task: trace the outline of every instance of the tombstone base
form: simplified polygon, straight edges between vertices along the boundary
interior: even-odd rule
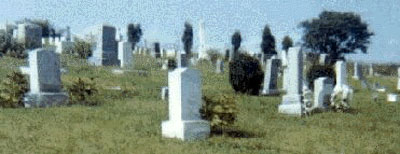
[[[68,97],[67,93],[65,93],[59,92],[61,93],[41,93],[37,94],[31,93],[26,94],[24,98],[24,104],[25,108],[45,107],[48,107],[64,105],[68,104]]]
[[[280,94],[280,91],[276,89],[263,89],[261,93],[263,95],[276,95]]]
[[[210,133],[210,124],[208,121],[202,120],[179,121],[174,121],[168,120],[170,121],[166,121],[162,122],[162,136],[168,138],[177,138],[185,141],[188,140],[193,140],[204,139],[208,138],[208,137]]]
[[[282,103],[280,104],[278,108],[278,112],[281,113],[290,115],[301,116],[303,112],[304,108],[302,106],[302,96],[300,95],[284,95],[282,99]]]

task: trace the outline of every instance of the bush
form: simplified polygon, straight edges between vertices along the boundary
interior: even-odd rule
[[[177,66],[176,60],[171,58],[172,59],[168,59],[168,70],[174,70]]]
[[[326,77],[331,78],[334,82],[334,86],[336,82],[335,73],[333,66],[334,65],[311,65],[309,69],[308,69],[306,74],[306,78],[309,83],[309,87],[312,91],[314,87],[314,80],[320,77]]]
[[[18,72],[14,72],[10,74],[8,74],[6,79],[2,83],[2,89],[0,89],[0,106],[4,108],[14,108],[21,107],[24,105],[23,101],[23,97],[26,92],[28,92],[28,83],[24,76],[20,73]]]
[[[218,96],[213,96],[211,97],[203,96],[203,100],[204,102],[200,112],[203,119],[210,121],[211,129],[212,132],[218,131],[230,126],[233,125],[236,119],[237,115],[237,110],[234,98],[226,95],[220,95]]]
[[[91,44],[90,42],[83,40],[79,39],[75,39],[75,42],[73,48],[70,49],[67,53],[76,55],[77,56],[81,58],[85,59],[92,55]]]
[[[27,56],[26,52],[25,54],[25,49],[23,44],[22,43],[18,43],[10,34],[2,32],[0,32],[0,52],[4,54],[8,55],[15,58],[26,58]]]
[[[229,68],[229,77],[230,83],[235,91],[237,92],[250,94],[254,95],[258,95],[263,80],[264,74],[261,67],[260,62],[255,58],[247,54],[244,54],[240,53],[236,58],[235,57],[231,63],[230,61]]]
[[[73,82],[73,84],[72,85],[68,87],[68,91],[70,100],[70,104],[76,104],[93,106],[94,105],[98,105],[99,103],[98,99],[94,96],[97,94],[98,94],[98,90],[94,82],[94,78],[92,78],[89,80],[83,80],[80,78],[78,78],[78,80]]]

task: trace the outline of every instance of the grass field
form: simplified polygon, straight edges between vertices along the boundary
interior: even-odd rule
[[[377,102],[372,101],[372,92],[361,88],[360,83],[348,78],[355,91],[352,106],[355,112],[349,113],[339,113],[329,112],[316,114],[305,117],[291,117],[277,113],[277,105],[280,104],[281,97],[263,97],[235,94],[229,84],[227,72],[220,74],[213,73],[214,69],[210,64],[202,63],[198,68],[202,71],[203,95],[210,95],[223,93],[235,96],[239,110],[238,118],[231,131],[224,135],[212,135],[209,139],[202,141],[183,142],[176,139],[166,139],[161,137],[161,122],[167,119],[167,103],[160,98],[160,88],[167,85],[167,71],[161,71],[155,60],[147,57],[136,58],[136,68],[149,71],[148,75],[131,72],[120,75],[111,74],[112,67],[98,67],[88,66],[84,61],[63,55],[61,64],[70,71],[62,76],[62,80],[65,86],[69,85],[79,77],[86,78],[94,77],[100,91],[99,99],[103,101],[103,105],[92,107],[78,105],[43,109],[0,109],[0,153],[156,153],[180,153],[184,154],[193,153],[208,153],[212,154],[221,153],[241,153],[245,154],[256,153],[388,153],[398,153],[400,149],[400,103],[386,103],[386,95],[380,94]],[[0,78],[2,79],[9,73],[27,62],[7,57],[0,58]],[[393,91],[397,82],[395,77],[382,77],[378,78],[367,78],[371,82],[378,81]],[[106,90],[114,86],[120,86],[122,91]]]

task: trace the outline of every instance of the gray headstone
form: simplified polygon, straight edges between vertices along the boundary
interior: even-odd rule
[[[169,109],[169,121],[162,121],[162,136],[169,138],[178,138],[182,140],[189,140],[204,139],[208,137],[210,132],[210,125],[208,121],[202,120],[199,111],[202,105],[201,79],[199,71],[187,68],[176,68],[175,70],[168,73]]]
[[[43,107],[59,105],[65,104],[68,102],[68,98],[67,94],[61,91],[62,85],[61,81],[60,62],[59,55],[53,51],[48,49],[37,49],[29,52],[29,70],[30,86],[30,90],[24,99],[25,107]]]
[[[119,65],[118,54],[118,45],[115,39],[116,34],[116,30],[115,27],[103,24],[103,25],[97,27],[93,29],[92,34],[95,36],[96,40],[96,44],[92,47],[93,55],[93,56],[89,58],[89,63],[94,64],[92,65],[100,66],[105,65],[103,66],[112,65]]]
[[[288,59],[290,59],[288,62],[288,69],[287,73],[290,74],[288,81],[287,93],[282,97],[282,102],[279,106],[278,111],[281,113],[292,115],[296,115],[299,116],[303,114],[304,110],[304,109],[302,105],[302,90],[303,82],[302,84],[303,78],[303,55],[300,47],[294,47],[289,49],[288,55]]]
[[[263,86],[262,93],[264,95],[274,95],[279,93],[279,91],[277,85],[278,73],[280,64],[280,60],[278,59],[272,58],[274,59],[268,59],[266,65],[265,69],[266,71],[265,73]]]

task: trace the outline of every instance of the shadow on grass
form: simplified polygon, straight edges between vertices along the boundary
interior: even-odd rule
[[[215,129],[217,130],[213,130],[212,129],[210,137],[211,135],[211,137],[218,136],[222,136],[234,138],[254,138],[257,136],[253,133],[252,133],[240,130],[232,129]]]
[[[345,113],[353,115],[356,115],[360,113],[361,112],[357,109],[351,108],[347,109],[341,110],[335,110],[331,109],[327,110],[319,109],[315,109],[308,113],[306,114],[308,115],[312,115],[326,112],[339,113]]]

